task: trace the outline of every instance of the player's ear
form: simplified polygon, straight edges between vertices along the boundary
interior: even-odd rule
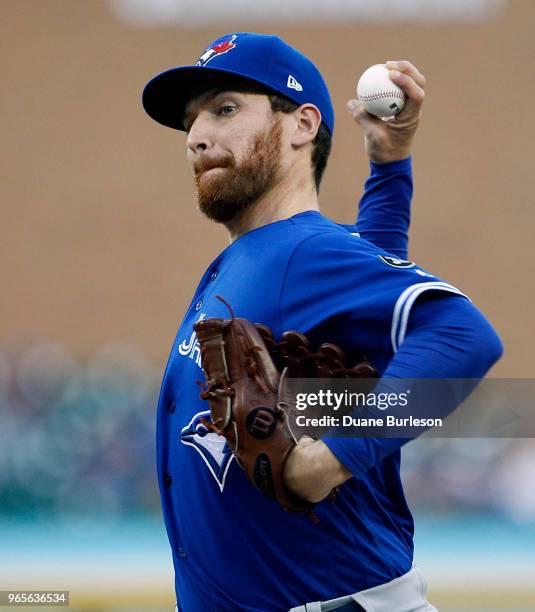
[[[302,105],[294,111],[295,129],[292,138],[291,144],[296,147],[300,147],[312,142],[316,136],[321,123],[321,114],[318,108],[312,104],[308,103]]]

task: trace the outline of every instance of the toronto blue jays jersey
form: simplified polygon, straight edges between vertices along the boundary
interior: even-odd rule
[[[194,322],[211,317],[229,317],[228,309],[216,296],[221,295],[231,304],[237,316],[267,324],[278,338],[288,328],[306,333],[313,343],[332,341],[340,345],[351,362],[365,354],[382,373],[404,339],[410,311],[417,297],[428,290],[458,293],[456,289],[417,266],[384,251],[313,210],[252,230],[227,247],[209,266],[199,284],[176,337],[165,372],[159,401],[157,434],[158,472],[164,516],[173,556],[179,610],[190,612],[279,612],[308,601],[327,600],[385,583],[409,571],[413,555],[413,522],[400,484],[400,451],[394,452],[357,478],[346,481],[335,501],[322,501],[315,509],[320,524],[313,524],[306,515],[290,513],[255,489],[234,459],[223,437],[206,430],[201,419],[210,417],[208,404],[200,399],[197,381],[202,380],[200,348],[193,329]]]

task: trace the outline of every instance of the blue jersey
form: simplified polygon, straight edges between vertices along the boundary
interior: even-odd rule
[[[214,296],[221,295],[231,304],[237,316],[267,324],[277,337],[288,328],[304,332],[315,342],[334,341],[345,350],[349,362],[365,354],[382,373],[404,338],[408,316],[416,298],[427,290],[459,293],[456,289],[409,262],[398,259],[315,212],[311,211],[252,230],[227,247],[206,270],[191,302],[174,343],[164,377],[158,409],[158,471],[164,516],[173,554],[179,608],[188,612],[226,611],[263,612],[283,611],[306,601],[327,600],[393,580],[411,569],[413,550],[413,522],[403,494],[399,472],[399,451],[394,452],[360,476],[345,483],[334,503],[325,500],[315,508],[321,522],[315,526],[305,515],[289,513],[256,490],[236,463],[223,438],[206,431],[200,420],[210,415],[208,405],[200,399],[196,381],[202,379],[199,346],[192,327],[198,319],[229,316],[225,306]]]

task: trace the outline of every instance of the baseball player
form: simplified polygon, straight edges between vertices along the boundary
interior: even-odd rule
[[[178,610],[189,612],[300,612],[321,610],[395,612],[435,610],[427,601],[425,584],[413,562],[413,524],[399,477],[401,439],[326,438],[301,440],[289,456],[285,473],[287,486],[297,497],[315,503],[318,525],[302,514],[287,512],[252,486],[222,437],[209,430],[210,409],[200,398],[196,381],[202,378],[200,348],[192,325],[207,318],[228,316],[226,307],[216,296],[224,296],[238,316],[269,325],[277,337],[290,328],[307,334],[313,342],[336,342],[351,360],[365,353],[384,378],[481,378],[501,354],[502,346],[491,326],[460,290],[405,260],[411,182],[409,152],[423,96],[423,77],[406,61],[393,66],[392,78],[410,97],[396,127],[381,125],[357,108],[349,108],[363,128],[373,169],[361,206],[358,228],[344,228],[323,216],[318,206],[318,191],[334,128],[334,112],[327,87],[315,64],[278,37],[240,32],[227,35],[208,45],[195,65],[172,69],[153,78],[144,89],[143,104],[150,116],[164,125],[187,132],[187,157],[194,174],[199,209],[209,218],[226,226],[231,244],[211,262],[200,281],[173,344],[162,385],[158,408],[157,451],[162,507],[173,556]],[[402,202],[398,220],[388,202]],[[334,487],[341,487],[333,503],[325,499]]]

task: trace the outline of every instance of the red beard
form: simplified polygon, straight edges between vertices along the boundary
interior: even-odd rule
[[[199,209],[210,219],[220,223],[228,223],[241,214],[274,186],[280,167],[282,132],[282,123],[276,117],[265,132],[256,136],[253,143],[244,156],[244,160],[238,165],[233,155],[229,155],[222,158],[201,163],[194,168]],[[203,178],[203,174],[213,168],[221,168],[212,172]]]

